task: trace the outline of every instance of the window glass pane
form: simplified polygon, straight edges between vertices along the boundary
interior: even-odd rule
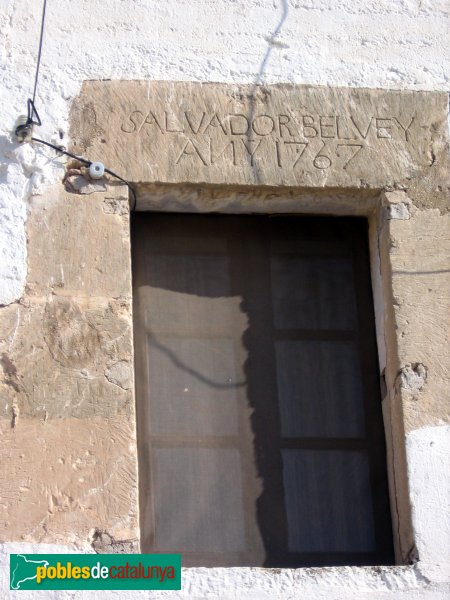
[[[233,449],[195,448],[172,449],[168,448],[154,448],[155,477],[154,482],[155,522],[155,551],[223,552],[238,552],[245,549],[245,526],[243,513],[242,488],[239,452]]]
[[[227,256],[218,254],[156,254],[150,257],[148,263],[148,287],[145,291],[146,303],[146,324],[148,328],[166,331],[213,329],[218,325],[222,327],[224,319],[230,323],[230,305],[227,300],[230,296],[229,268]]]
[[[152,257],[149,267],[151,273],[150,284],[154,287],[163,287],[167,289],[173,289],[188,294],[194,294],[206,297],[224,296],[229,295],[228,260],[225,255],[217,254],[198,253],[172,254],[158,254]]]
[[[359,357],[357,351],[357,345],[353,342],[325,341],[277,341],[275,345],[276,351],[277,379],[282,435],[286,437],[304,436],[309,437],[364,437],[364,401]]]
[[[283,473],[288,526],[288,543],[290,551],[309,552],[357,552],[374,550],[374,533],[368,463],[366,455],[362,452],[332,450],[283,450]]]
[[[246,386],[243,373],[236,374],[236,360],[233,340],[225,338],[180,338],[160,336],[149,339],[149,351],[148,356],[152,433],[158,434],[211,435],[237,435],[238,431],[237,402],[239,390]]]
[[[247,566],[288,567],[342,564],[390,564],[392,553],[380,400],[376,387],[377,373],[368,266],[363,219],[322,219],[176,215],[134,215],[139,233],[134,249],[136,377],[140,450],[142,551],[181,551],[186,566]]]
[[[304,329],[351,330],[356,327],[356,313],[352,261],[348,258],[317,258],[313,257],[303,258],[294,254],[280,254],[271,257],[271,282],[275,327],[281,329]]]

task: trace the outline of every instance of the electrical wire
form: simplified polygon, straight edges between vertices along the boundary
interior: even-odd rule
[[[39,75],[43,43],[43,39],[45,27],[47,0],[43,0],[43,6],[41,19],[40,36],[36,66],[33,94],[32,99],[28,97],[27,104],[27,120],[25,124],[21,126],[23,130],[26,128],[30,129],[34,125],[41,126],[41,120],[35,105]],[[37,120],[33,120],[35,116]]]
[[[66,155],[73,159],[83,163],[88,167],[94,162],[69,152],[65,150],[61,147],[41,139],[32,136],[31,141],[39,143],[51,148],[55,150],[59,153]],[[137,203],[137,198],[136,193],[130,183],[120,176],[111,170],[105,167],[105,172],[126,184],[130,191],[133,197],[133,203],[132,210],[135,211]]]
[[[66,155],[87,165],[88,167],[92,162],[88,160],[64,150],[64,148],[38,138],[32,137],[30,140],[45,145],[53,149],[62,154]]]
[[[38,54],[37,61],[36,69],[34,86],[32,102],[34,106],[36,96],[37,88],[39,73],[43,43],[43,37],[45,25],[46,10],[47,0],[44,0],[42,13],[41,24],[40,37]]]
[[[22,142],[27,141],[37,142],[53,149],[59,153],[63,154],[90,166],[93,162],[71,153],[60,147],[44,140],[32,136],[33,125],[41,126],[42,122],[35,105],[38,83],[44,36],[47,0],[43,0],[43,4],[41,20],[40,36],[35,76],[33,92],[33,97],[27,99],[27,116],[26,121],[19,124],[15,130],[15,134],[18,140]],[[127,185],[133,197],[133,202],[132,211],[136,210],[137,201],[137,197],[133,188],[129,182],[111,170],[105,167],[104,171]]]

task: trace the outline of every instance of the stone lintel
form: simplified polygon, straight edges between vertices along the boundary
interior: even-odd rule
[[[71,128],[72,150],[94,160],[100,160],[131,182],[178,184],[182,183],[315,188],[376,189],[407,186],[444,160],[447,125],[448,99],[445,93],[335,88],[286,84],[263,86],[182,82],[87,81],[72,108]]]

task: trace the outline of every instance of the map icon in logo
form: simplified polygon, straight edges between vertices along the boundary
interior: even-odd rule
[[[36,570],[37,566],[42,566],[46,567],[50,564],[45,560],[36,561],[38,560],[31,560],[20,554],[10,556],[10,589],[15,590],[19,590],[22,583],[31,580],[36,579],[37,575]]]

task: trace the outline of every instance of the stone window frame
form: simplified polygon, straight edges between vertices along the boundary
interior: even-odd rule
[[[244,214],[268,214],[318,216],[364,217],[368,220],[370,265],[378,354],[383,418],[386,442],[387,466],[395,557],[396,566],[412,564],[418,559],[414,538],[408,482],[403,410],[400,399],[401,393],[398,384],[399,363],[398,359],[392,281],[392,273],[389,250],[392,243],[389,224],[391,220],[410,218],[410,201],[405,192],[355,189],[342,191],[330,190],[305,190],[294,188],[279,190],[267,186],[243,187],[230,185],[212,186],[146,183],[135,186],[137,197],[136,210],[149,212]],[[131,208],[133,200],[127,189],[123,188]],[[382,568],[394,570],[397,566]],[[353,569],[360,569],[365,567],[349,567]],[[229,566],[225,570],[235,570]]]

